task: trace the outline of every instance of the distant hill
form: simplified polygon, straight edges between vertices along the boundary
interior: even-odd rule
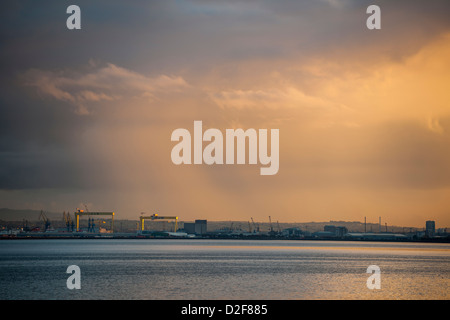
[[[208,230],[211,231],[217,229],[228,229],[248,231],[251,230],[258,229],[263,232],[266,232],[270,230],[278,231],[287,228],[297,227],[304,231],[312,232],[323,231],[326,225],[342,226],[347,228],[348,232],[365,232],[363,231],[371,232],[386,231],[385,225],[380,226],[376,223],[368,223],[364,226],[364,222],[354,221],[339,221],[317,222],[272,222],[272,225],[268,222],[255,222],[255,224],[247,221],[212,221],[208,220]],[[390,232],[414,231],[419,228],[412,227],[414,228],[399,226],[387,226],[387,231]]]
[[[30,221],[38,221],[40,214],[41,210],[22,209],[18,209],[0,208],[0,220],[7,221],[23,221],[24,219]],[[62,213],[46,212],[48,211],[43,210],[48,219],[53,220],[62,220]]]

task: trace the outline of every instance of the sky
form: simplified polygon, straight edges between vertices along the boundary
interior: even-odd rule
[[[86,203],[90,211],[114,211],[119,219],[138,219],[141,212],[178,216],[183,222],[196,219],[258,221],[300,222],[337,220],[378,222],[379,217],[389,225],[424,227],[426,220],[435,220],[437,228],[450,226],[450,42],[450,4],[447,0],[411,1],[322,0],[318,1],[244,1],[169,0],[165,1],[76,1],[81,10],[81,30],[66,29],[68,1],[3,1],[0,6],[0,208],[39,209],[55,212],[72,211]],[[193,133],[194,120],[201,120],[205,129],[279,129],[279,172],[266,177],[259,174],[260,165],[174,165],[171,160],[171,133],[178,128],[184,128]],[[381,30],[368,30],[366,8],[372,4],[381,7]]]

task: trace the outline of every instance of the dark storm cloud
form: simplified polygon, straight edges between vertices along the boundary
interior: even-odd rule
[[[366,14],[365,10],[371,1],[322,0],[318,1],[97,1],[81,1],[77,3],[82,11],[82,30],[71,32],[65,28],[66,9],[70,2],[66,1],[29,1],[2,3],[1,29],[2,49],[0,56],[4,68],[13,71],[29,68],[55,69],[85,64],[91,58],[98,59],[135,70],[156,71],[178,70],[182,68],[206,68],[227,60],[282,57],[296,55],[302,56],[344,46],[364,45],[373,47],[391,41],[393,54],[401,48],[401,39],[412,42],[411,46],[441,31],[449,26],[450,3],[442,0],[429,1],[425,4],[421,1],[375,1],[382,7],[383,29],[378,34],[369,36],[365,27]],[[386,35],[396,35],[394,40]]]

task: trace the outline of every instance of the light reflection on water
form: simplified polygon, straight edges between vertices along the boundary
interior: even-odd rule
[[[450,279],[450,244],[316,241],[200,240],[125,240],[107,239],[69,240],[0,240],[0,299],[284,299],[448,299]],[[81,290],[70,290],[66,288],[67,267],[74,264],[81,268]],[[370,290],[366,287],[367,267],[374,264],[381,268],[381,290]]]

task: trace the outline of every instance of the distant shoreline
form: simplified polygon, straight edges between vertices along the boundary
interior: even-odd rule
[[[341,238],[324,238],[306,237],[302,238],[290,237],[292,238],[284,237],[256,236],[215,236],[193,237],[161,236],[152,236],[130,235],[117,234],[113,235],[85,234],[81,235],[24,235],[14,236],[4,235],[0,237],[0,240],[60,240],[64,239],[73,240],[94,239],[121,240],[192,240],[244,240],[249,241],[253,240],[270,241],[307,241],[325,241],[348,242],[379,242],[408,243],[450,243],[450,238],[409,239],[367,239]]]

